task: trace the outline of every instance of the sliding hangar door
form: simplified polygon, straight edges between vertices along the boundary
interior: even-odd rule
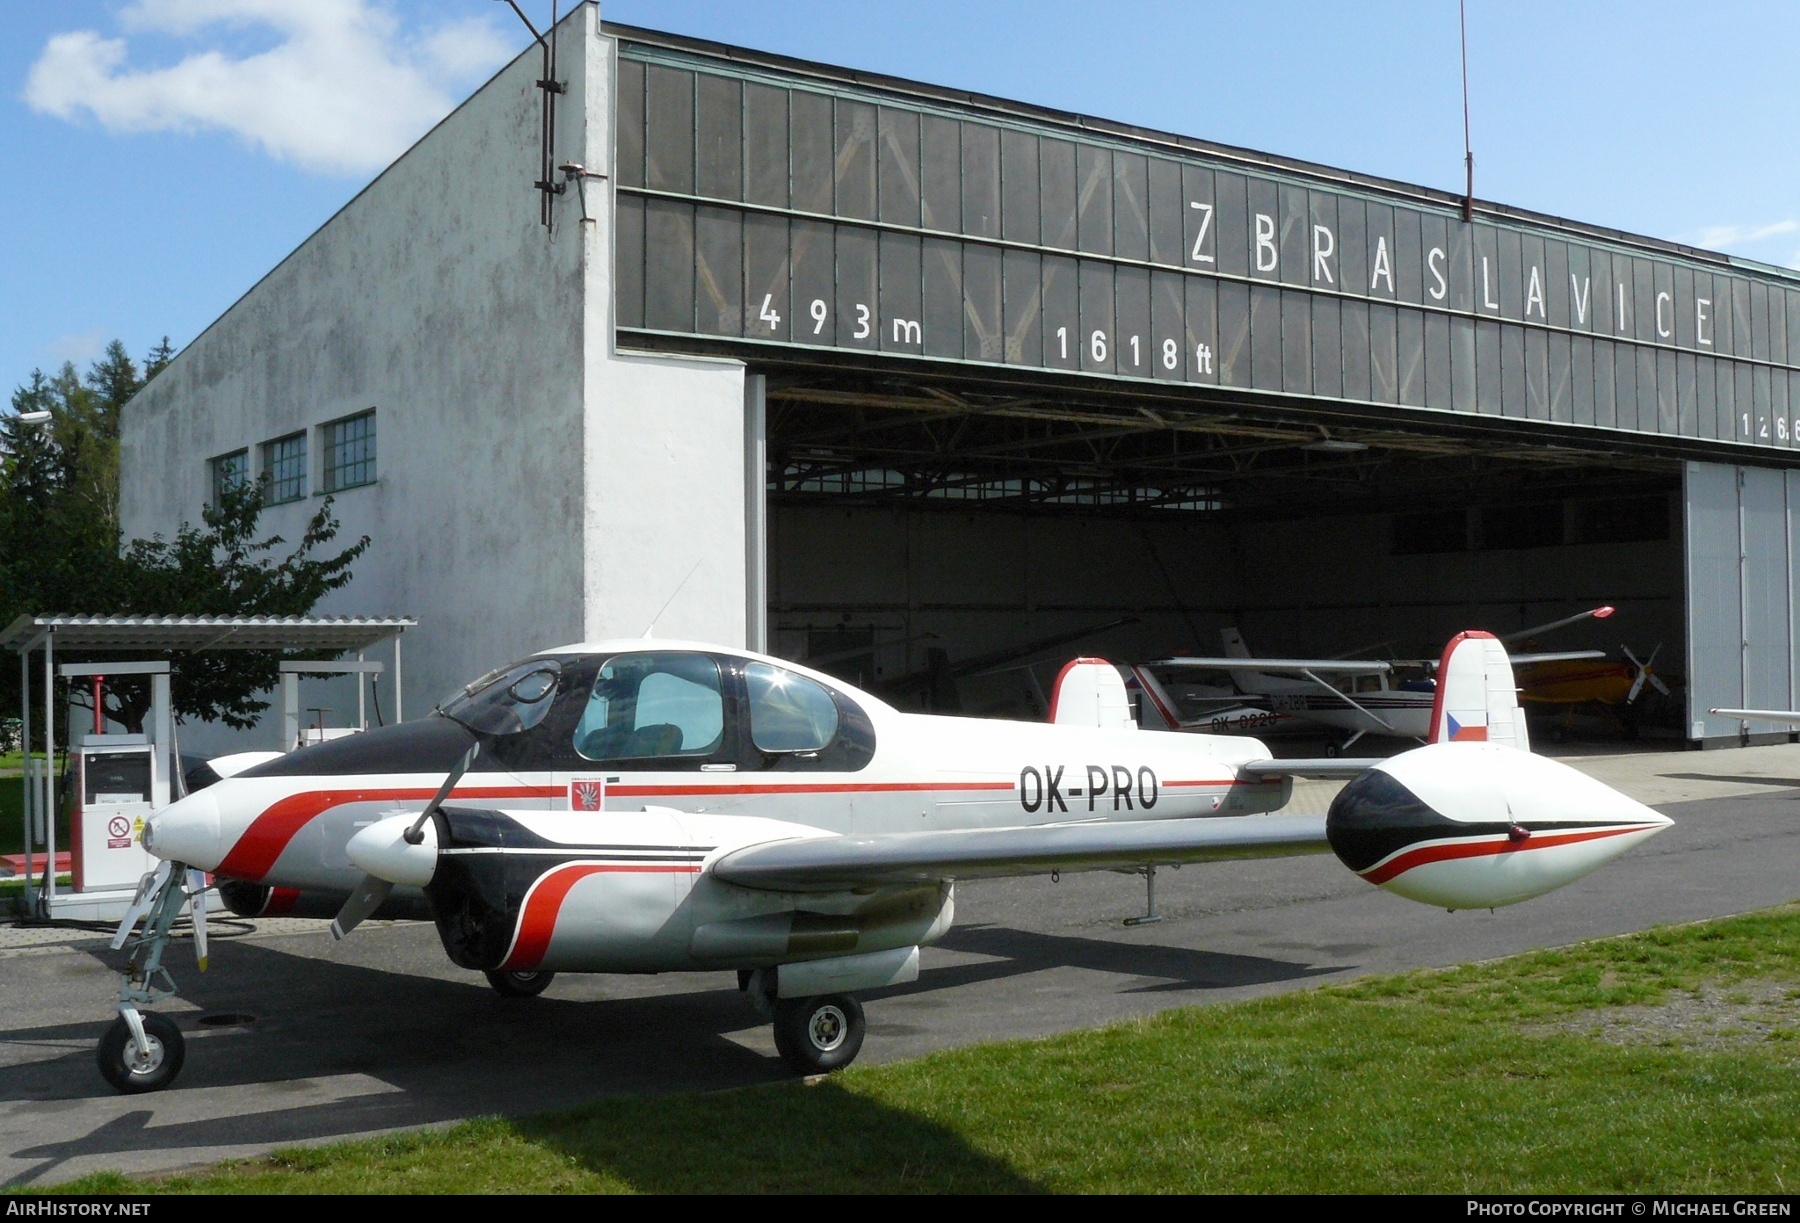
[[[1772,729],[1709,717],[1710,704],[1796,704],[1792,548],[1800,466],[1800,281],[1704,252],[1483,204],[1465,221],[1459,199],[1434,191],[1021,105],[618,29],[616,322],[620,347],[741,357],[752,369],[751,424],[767,442],[767,645],[812,660],[911,704],[1026,714],[1041,698],[1018,665],[1087,651],[1123,660],[1220,650],[1220,630],[1235,626],[1260,654],[1430,656],[1463,627],[1508,632],[1608,603],[1618,615],[1545,638],[1544,648],[1630,649],[1677,685],[1644,711],[1669,734],[1718,742]]]

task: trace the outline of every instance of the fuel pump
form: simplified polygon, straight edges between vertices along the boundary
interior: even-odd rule
[[[110,901],[122,912],[143,876],[157,864],[141,844],[147,815],[172,801],[175,771],[169,668],[167,661],[63,664],[58,672],[70,681],[89,680],[94,697],[92,729],[78,730],[71,710],[68,784],[65,792],[70,814],[72,897],[92,897],[94,902]],[[151,687],[150,711],[141,733],[107,732],[102,700],[107,681],[127,677],[147,676]]]

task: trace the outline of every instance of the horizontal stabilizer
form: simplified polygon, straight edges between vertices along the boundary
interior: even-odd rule
[[[1384,762],[1385,758],[1342,758],[1289,759],[1266,759],[1252,761],[1240,766],[1240,773],[1260,777],[1343,778],[1355,777],[1368,769]]]
[[[783,891],[828,891],[875,885],[940,882],[944,880],[1041,874],[1057,870],[1091,870],[1315,853],[1328,850],[1323,816],[1270,815],[1113,822],[807,838],[765,842],[728,852],[712,863],[709,874],[723,882],[756,889]]]

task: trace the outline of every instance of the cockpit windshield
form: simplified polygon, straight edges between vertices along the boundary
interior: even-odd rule
[[[507,736],[528,730],[537,725],[550,711],[561,677],[561,666],[555,659],[535,658],[494,671],[470,684],[437,711],[478,735]]]

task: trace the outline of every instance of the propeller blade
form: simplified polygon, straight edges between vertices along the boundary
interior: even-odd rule
[[[190,868],[187,872],[187,890],[190,898],[191,916],[196,957],[199,971],[205,972],[208,965],[207,918],[207,902],[205,896],[208,887],[204,871]]]
[[[172,863],[166,859],[160,861],[154,869],[143,876],[111,944],[111,950],[118,950],[123,947],[137,923],[141,919],[172,872]]]
[[[407,843],[417,845],[423,840],[422,828],[447,798],[479,753],[480,744],[477,740],[464,754],[446,778],[433,798],[421,812],[414,824],[403,835]]]
[[[1626,700],[1627,704],[1634,703],[1643,688],[1648,673],[1641,665],[1637,671],[1636,676],[1629,690]]]
[[[1658,676],[1653,672],[1648,672],[1648,679],[1651,685],[1661,694],[1666,697],[1673,695],[1668,685]]]
[[[333,941],[341,941],[358,925],[377,909],[386,900],[394,885],[389,881],[365,875],[332,922],[330,928],[330,934]]]

